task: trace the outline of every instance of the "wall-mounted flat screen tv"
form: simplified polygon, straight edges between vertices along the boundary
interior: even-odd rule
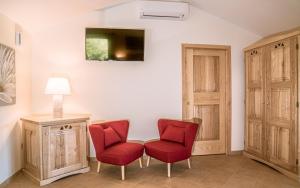
[[[145,30],[129,29],[123,29],[101,28],[86,28],[85,47],[86,60],[109,61],[109,60],[122,61],[144,61],[144,36]]]

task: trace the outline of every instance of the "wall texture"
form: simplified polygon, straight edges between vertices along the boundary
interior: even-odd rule
[[[185,21],[145,20],[139,19],[138,2],[132,2],[107,9],[101,12],[92,12],[78,17],[73,20],[37,33],[33,38],[32,87],[33,111],[38,113],[45,112],[51,112],[52,107],[51,97],[44,94],[47,78],[53,74],[61,74],[69,77],[72,87],[72,95],[65,97],[65,112],[87,112],[92,114],[92,119],[130,119],[131,125],[128,138],[145,140],[158,137],[156,122],[158,118],[164,117],[171,118],[181,118],[181,43],[187,43],[231,45],[232,51],[232,150],[243,150],[244,120],[244,69],[242,48],[260,37],[224,20],[206,13],[197,8],[191,7],[191,16]],[[145,62],[89,62],[85,61],[84,47],[85,27],[145,28],[146,33]]]
[[[0,176],[0,184],[5,180],[12,175],[21,168],[22,161],[21,140],[21,127],[19,122],[19,118],[23,115],[30,113],[31,103],[31,48],[30,39],[25,31],[23,31],[22,40],[22,46],[15,47],[15,30],[16,24],[0,13],[0,43],[4,44],[11,47],[15,48],[16,51],[16,104],[9,106],[1,106],[0,109]]]

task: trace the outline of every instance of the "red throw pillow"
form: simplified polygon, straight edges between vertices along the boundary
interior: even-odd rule
[[[184,143],[185,135],[185,128],[176,126],[168,126],[163,133],[161,137],[162,140],[164,140],[176,142],[183,144]]]
[[[105,129],[104,130],[105,146],[106,147],[110,146],[117,143],[121,142],[121,138],[119,136],[115,131],[115,130],[110,127],[109,127]]]

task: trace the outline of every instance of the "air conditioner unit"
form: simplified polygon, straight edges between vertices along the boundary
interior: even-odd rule
[[[185,2],[181,2],[163,1],[153,1],[147,0],[149,1],[140,1],[140,18],[143,19],[156,19],[177,20],[182,20],[186,19],[189,15],[189,4]]]

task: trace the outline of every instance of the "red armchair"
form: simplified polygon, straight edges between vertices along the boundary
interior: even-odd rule
[[[150,162],[151,157],[167,163],[168,177],[171,177],[171,164],[176,162],[188,159],[188,167],[191,168],[190,161],[191,154],[194,141],[197,133],[198,125],[197,123],[187,122],[180,121],[176,120],[160,119],[158,122],[158,126],[160,138],[160,140],[152,141],[145,143],[145,151],[148,156],[147,163],[148,167]]]
[[[125,166],[139,158],[140,166],[142,169],[142,156],[144,152],[144,146],[140,144],[136,143],[128,143],[127,138],[129,126],[129,122],[125,120],[116,121],[106,122],[98,124],[89,125],[89,129],[96,153],[96,157],[98,161],[98,165],[97,172],[100,173],[100,168],[101,162],[121,166],[122,181],[125,179]]]

